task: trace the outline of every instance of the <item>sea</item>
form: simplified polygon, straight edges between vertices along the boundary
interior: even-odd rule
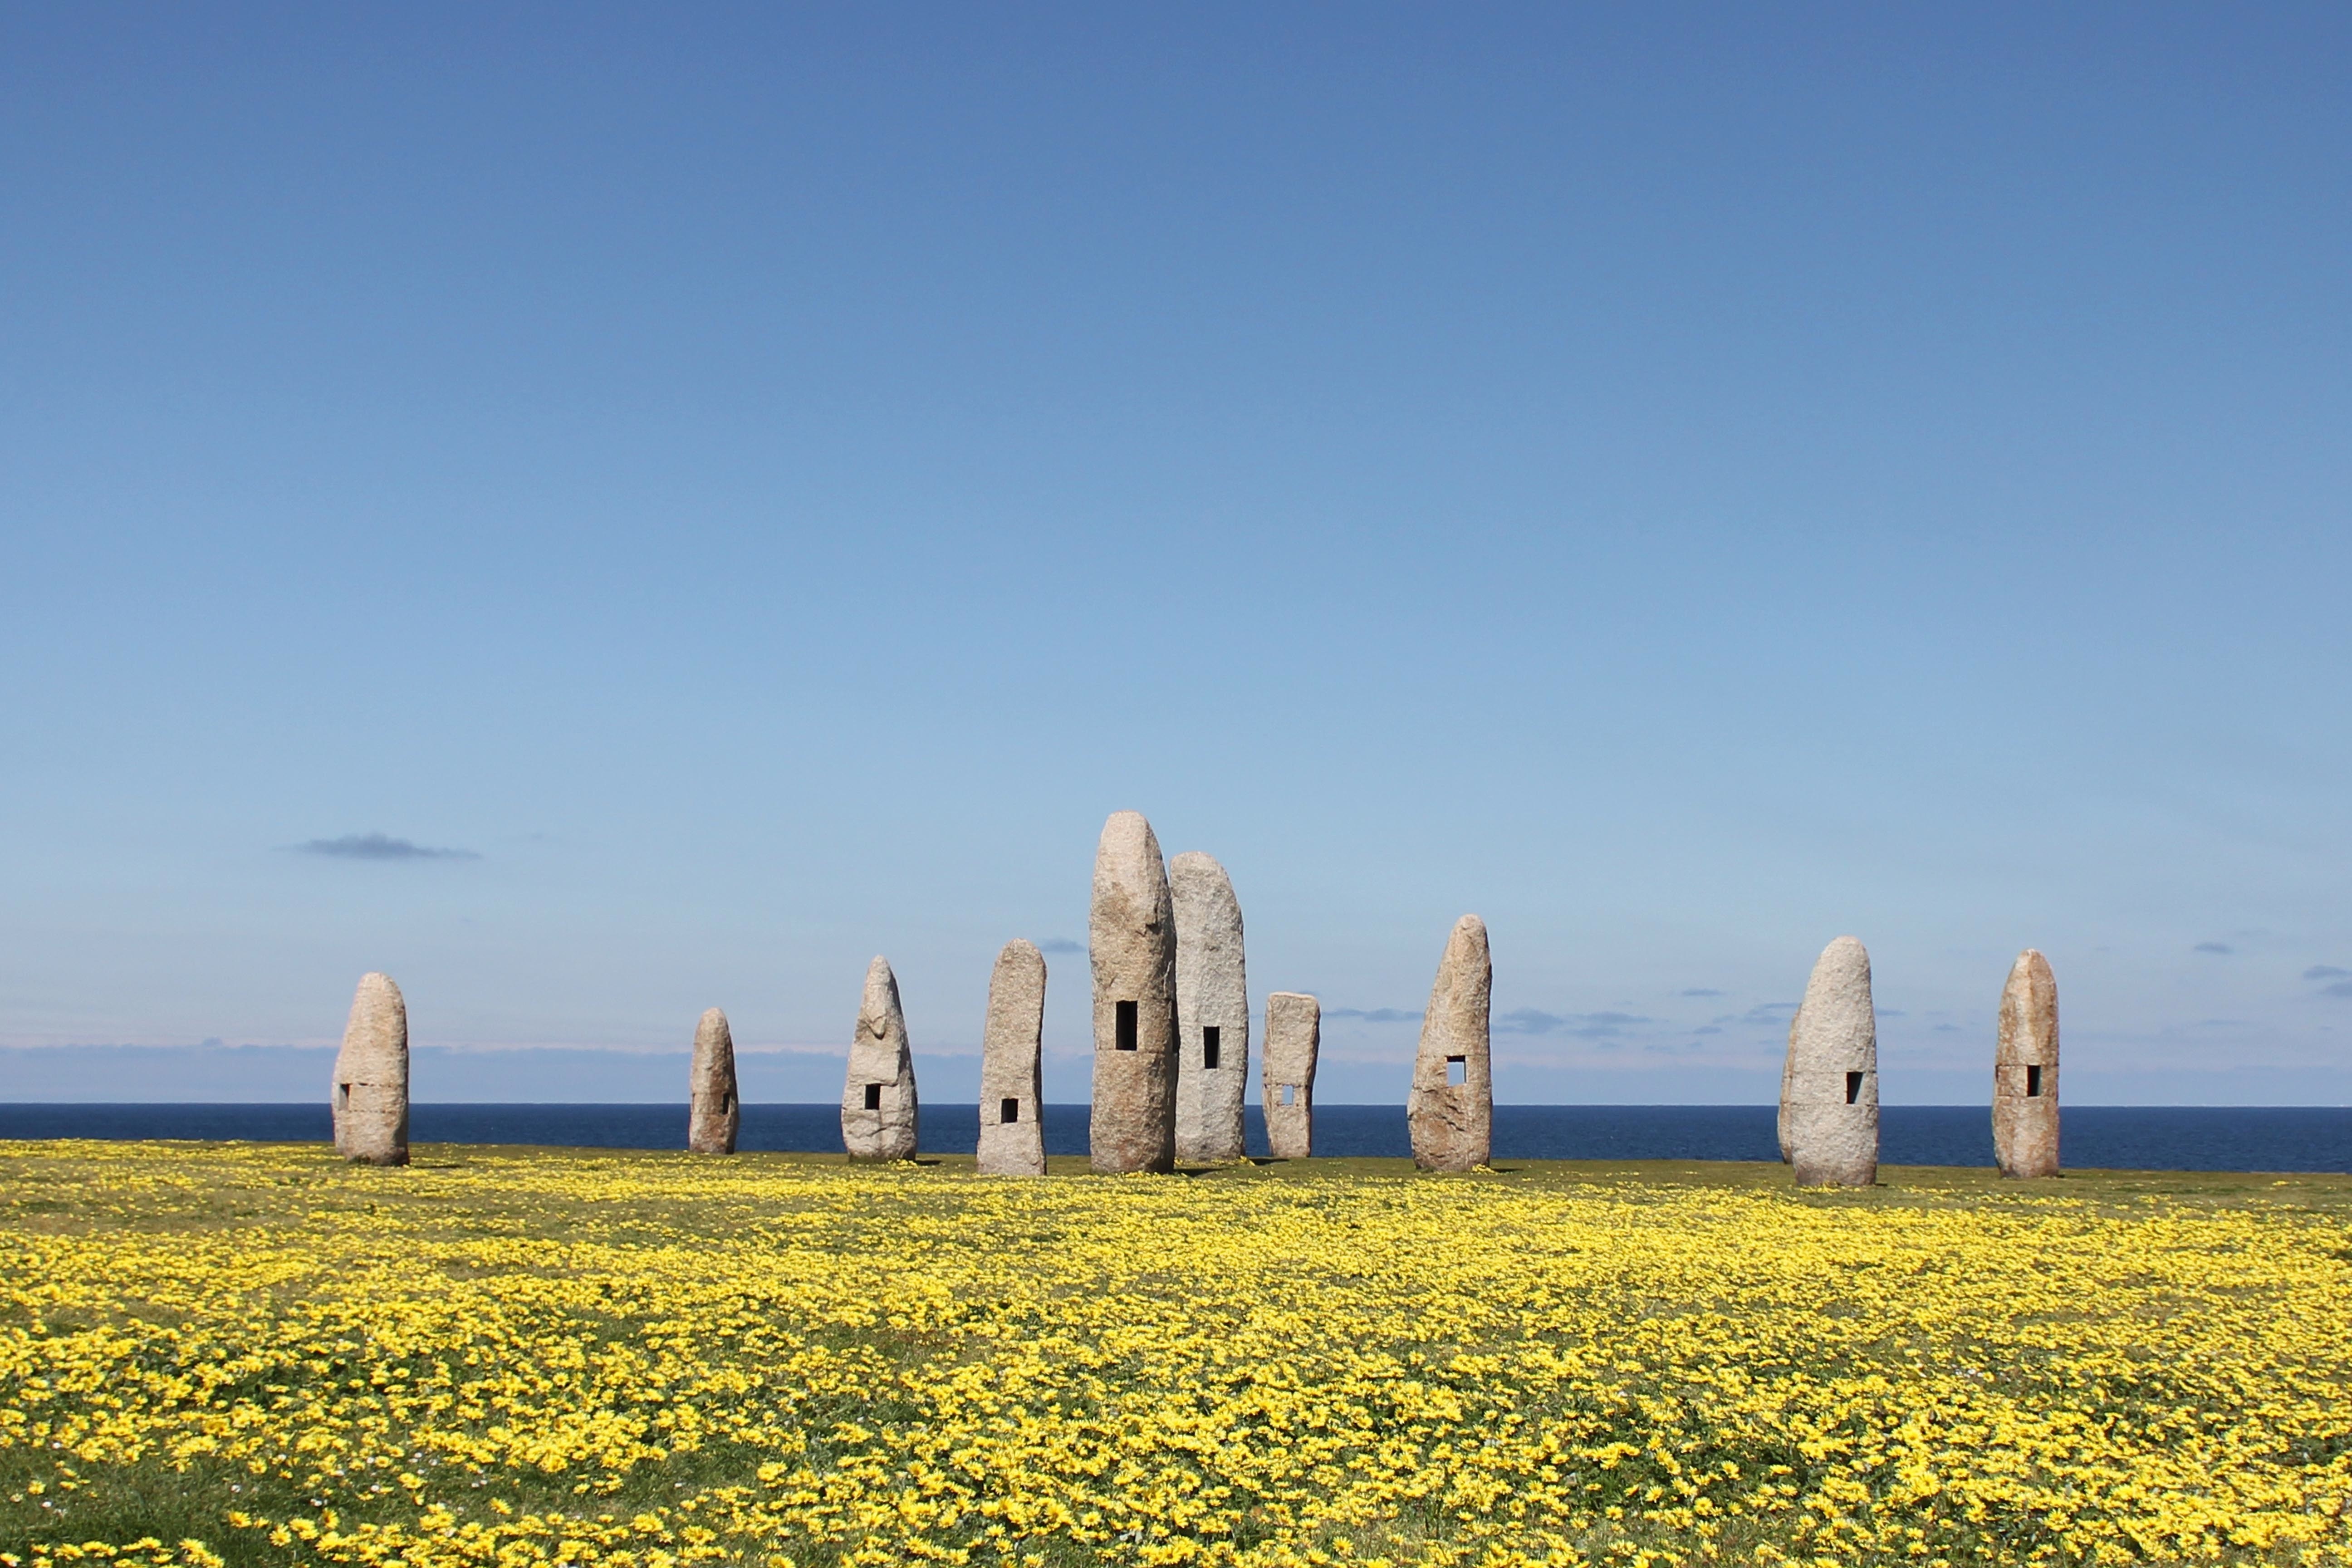
[[[2063,1111],[2062,1155],[2070,1169],[2352,1173],[2352,1108],[2068,1107]],[[1772,1106],[1496,1106],[1494,1159],[1776,1161],[1775,1110]],[[0,1103],[0,1138],[325,1142],[331,1135],[328,1110],[320,1104],[110,1104]],[[682,1148],[687,1113],[683,1104],[419,1104],[411,1109],[414,1142],[625,1149]],[[1993,1162],[1988,1108],[1978,1106],[1884,1106],[1881,1110],[1882,1163],[1990,1167]],[[744,1104],[738,1147],[749,1151],[828,1152],[841,1149],[837,1104]],[[1315,1111],[1316,1152],[1328,1156],[1410,1156],[1404,1110],[1397,1105],[1318,1105]],[[971,1153],[977,1142],[978,1107],[943,1103],[921,1108],[919,1145],[926,1153]],[[1043,1119],[1049,1154],[1086,1153],[1088,1107],[1047,1105]],[[1246,1110],[1248,1147],[1262,1156],[1266,1147],[1261,1112]]]

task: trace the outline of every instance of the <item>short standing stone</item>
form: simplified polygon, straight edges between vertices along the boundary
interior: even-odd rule
[[[1239,1161],[1245,1156],[1244,1105],[1250,1042],[1250,1010],[1247,997],[1242,916],[1229,877],[1215,858],[1196,851],[1178,855],[1168,866],[1176,934],[1176,1013],[1180,1035],[1176,1095],[1175,1158],[1187,1164]]]
[[[1479,916],[1465,914],[1453,929],[1434,982],[1424,1020],[1406,1110],[1415,1164],[1430,1171],[1467,1171],[1486,1163],[1491,1152],[1492,1106],[1489,1022],[1492,973],[1486,929]]]
[[[1155,833],[1140,813],[1113,813],[1103,828],[1094,868],[1089,928],[1093,979],[1095,1049],[1089,1145],[1092,1169],[1106,1173],[1173,1170],[1176,1070],[1175,935],[1171,887]]]
[[[335,1067],[331,1100],[336,1152],[348,1160],[382,1165],[405,1165],[409,1160],[409,1045],[404,997],[396,984],[382,973],[369,973],[359,983]]]
[[[918,1099],[909,1043],[895,975],[886,959],[877,955],[870,964],[850,1055],[841,1112],[845,1149],[852,1160],[885,1161],[912,1158],[918,1148]]]
[[[1041,1041],[1047,967],[1039,950],[1028,941],[1015,939],[1002,949],[991,977],[983,1037],[977,1170],[984,1175],[1041,1175],[1046,1171],[1042,1124]]]
[[[2056,990],[2052,968],[2043,954],[2029,948],[2016,960],[2003,991],[1999,1014],[1992,1119],[1996,1161],[2003,1175],[2019,1178],[2054,1177],[2060,1173],[2059,1035]]]
[[[1862,942],[1843,935],[1825,947],[1815,965],[1791,1027],[1784,1072],[1781,1120],[1783,1142],[1798,1185],[1871,1185],[1875,1180],[1878,1154],[1879,1111],[1874,1017],[1869,957]]]
[[[1263,1058],[1263,1107],[1270,1154],[1276,1159],[1306,1159],[1312,1155],[1312,1094],[1319,1046],[1319,1004],[1316,996],[1276,992],[1268,996]]]
[[[731,1154],[736,1152],[740,1113],[731,1035],[724,1012],[711,1007],[701,1016],[696,1031],[690,1071],[688,1151],[699,1153]]]

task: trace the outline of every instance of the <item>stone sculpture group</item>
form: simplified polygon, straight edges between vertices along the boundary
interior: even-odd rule
[[[1165,862],[1149,821],[1125,810],[1106,821],[1095,859],[1089,925],[1095,1040],[1089,1163],[1098,1173],[1153,1172],[1245,1159],[1243,1108],[1252,1036],[1241,910],[1228,874],[1213,856],[1189,851]],[[1879,1155],[1879,1085],[1870,957],[1860,940],[1841,935],[1820,953],[1790,1026],[1777,1121],[1780,1152],[1800,1186],[1874,1184]],[[1484,921],[1465,913],[1449,933],[1424,1015],[1406,1109],[1413,1163],[1423,1170],[1460,1173],[1485,1167],[1492,1154],[1491,958]],[[1041,1065],[1046,963],[1035,944],[1015,939],[1000,951],[990,982],[982,1047],[978,1172],[992,1176],[1045,1173]],[[2005,1176],[2044,1179],[2060,1173],[2057,988],[2047,958],[2029,948],[2014,963],[2000,1002],[1991,1107],[1996,1162]],[[408,1163],[409,1049],[404,998],[390,976],[371,972],[358,984],[330,1093],[336,1152],[353,1162],[397,1166]],[[841,1113],[844,1150],[853,1161],[908,1160],[919,1148],[919,1106],[912,1054],[896,977],[884,956],[870,963],[847,1064]],[[1270,1155],[1278,1160],[1310,1158],[1321,1009],[1315,995],[1278,991],[1266,998],[1261,1091]],[[727,1015],[712,1007],[698,1021],[689,1075],[688,1151],[708,1155],[735,1153],[741,1112]]]

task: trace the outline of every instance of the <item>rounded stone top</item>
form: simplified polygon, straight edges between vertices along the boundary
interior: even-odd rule
[[[396,1003],[405,1004],[400,989],[389,975],[380,972],[369,972],[361,978],[357,990],[362,995],[372,994]]]
[[[1112,813],[1106,822],[1099,840],[1097,863],[1097,868],[1132,875],[1148,875],[1155,878],[1162,873],[1162,854],[1154,831],[1144,815],[1129,809]]]
[[[1816,963],[1829,963],[1834,957],[1840,965],[1850,965],[1858,963],[1866,969],[1869,961],[1865,946],[1859,939],[1851,935],[1841,935],[1831,942],[1822,952]]]

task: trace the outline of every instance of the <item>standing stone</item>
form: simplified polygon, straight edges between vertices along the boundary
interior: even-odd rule
[[[1002,949],[991,978],[983,1037],[977,1169],[983,1175],[1043,1175],[1046,1169],[1042,1124],[1041,1039],[1047,967],[1039,950],[1028,941],[1015,939]]]
[[[845,1150],[852,1160],[888,1161],[912,1158],[917,1150],[918,1099],[909,1043],[895,975],[884,956],[877,956],[870,964],[849,1058],[842,1110]]]
[[[1271,1157],[1278,1159],[1306,1159],[1312,1155],[1312,1093],[1319,1046],[1319,1001],[1310,994],[1275,992],[1267,998],[1263,1064],[1263,1108]]]
[[[1784,1071],[1781,1121],[1784,1145],[1798,1185],[1872,1185],[1877,1173],[1879,1117],[1875,1031],[1869,958],[1862,942],[1843,935],[1825,947],[1811,973],[1802,1002],[1792,1022]]]
[[[736,1152],[740,1115],[731,1035],[724,1011],[711,1007],[700,1016],[696,1033],[690,1073],[688,1152],[730,1155]]]
[[[1180,1032],[1176,1110],[1175,1158],[1182,1163],[1211,1163],[1238,1161],[1245,1157],[1244,1106],[1250,1034],[1242,917],[1227,872],[1213,857],[1195,851],[1178,855],[1168,866],[1176,932],[1176,1010]]]
[[[1492,1108],[1489,1021],[1492,972],[1486,929],[1477,915],[1464,915],[1453,928],[1426,1009],[1407,1108],[1410,1134],[1417,1167],[1436,1171],[1468,1171],[1486,1163],[1491,1152]]]
[[[1103,828],[1094,868],[1089,929],[1094,992],[1095,1051],[1090,1134],[1090,1165],[1098,1173],[1173,1170],[1177,1038],[1174,922],[1171,886],[1156,836],[1140,813],[1113,813]]]
[[[1997,1163],[2003,1175],[2017,1178],[2049,1178],[2059,1174],[2059,1030],[2054,975],[2045,956],[2029,948],[2018,957],[2010,973],[2000,1005],[1992,1109],[1993,1135]]]
[[[383,1165],[404,1165],[409,1163],[409,1049],[404,995],[392,979],[382,973],[368,973],[359,984],[335,1066],[331,1098],[336,1153],[351,1161]]]

